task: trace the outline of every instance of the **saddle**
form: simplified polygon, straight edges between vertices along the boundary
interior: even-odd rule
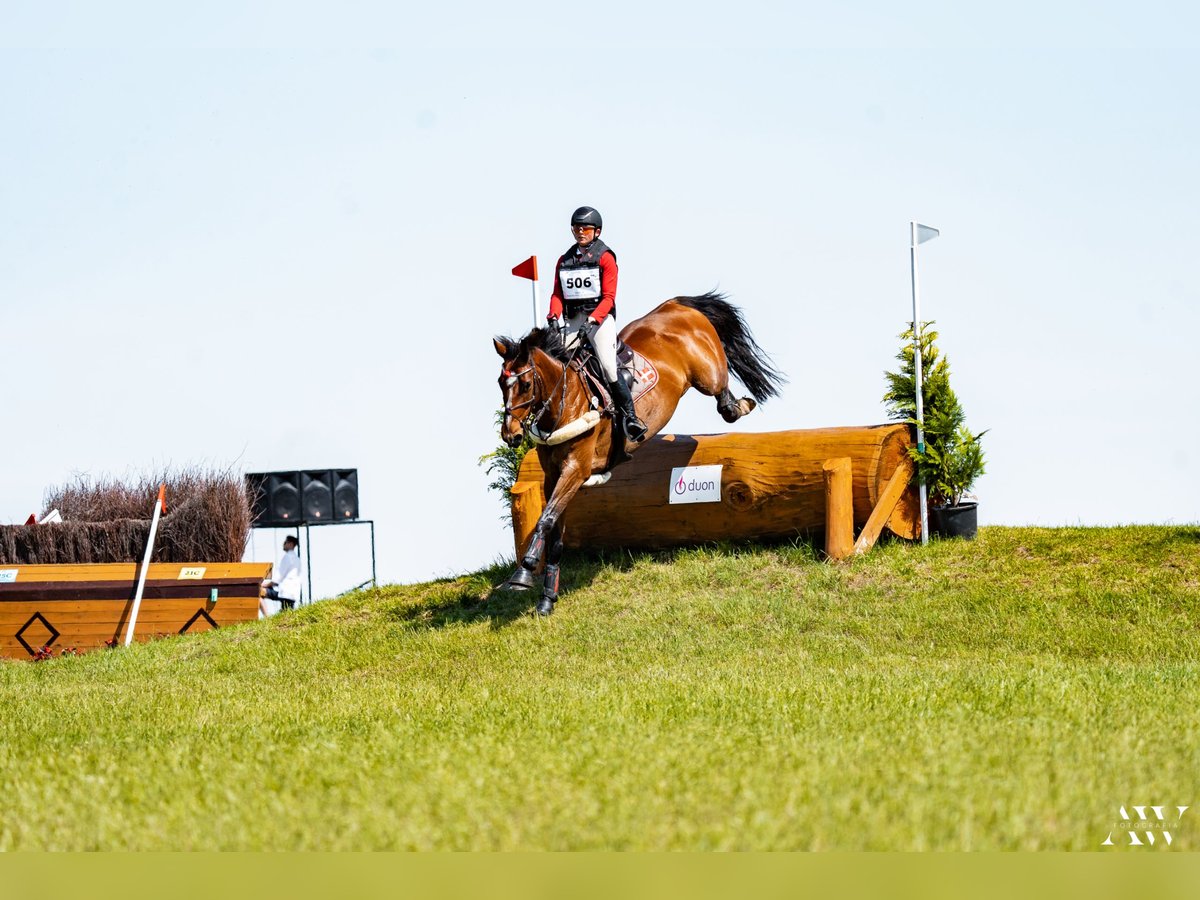
[[[638,399],[647,394],[658,384],[659,376],[655,364],[618,339],[617,354],[618,375],[630,389],[635,406]],[[572,364],[583,374],[589,389],[593,408],[612,413],[613,402],[598,360],[589,348],[585,347]]]

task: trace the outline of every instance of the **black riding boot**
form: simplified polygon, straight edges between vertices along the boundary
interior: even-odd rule
[[[637,416],[629,387],[619,375],[617,379],[608,386],[611,393],[617,413],[621,416],[624,423],[626,437],[635,442],[640,441],[645,435],[648,430],[646,426]]]

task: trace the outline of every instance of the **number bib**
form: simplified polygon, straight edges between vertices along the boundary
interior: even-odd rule
[[[600,278],[601,272],[598,268],[579,268],[560,271],[560,281],[564,299],[574,301],[600,299],[601,295]]]

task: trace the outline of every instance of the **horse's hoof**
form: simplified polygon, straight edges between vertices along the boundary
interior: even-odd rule
[[[539,616],[549,616],[554,612],[555,602],[548,598],[544,597],[539,600],[536,606],[536,614]]]
[[[533,572],[528,568],[522,566],[517,568],[503,586],[506,590],[515,591],[524,591],[532,589],[535,584],[535,577]]]

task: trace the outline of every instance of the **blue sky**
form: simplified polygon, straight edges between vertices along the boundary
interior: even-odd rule
[[[198,462],[258,469],[359,466],[363,512],[379,521],[380,577],[407,581],[471,569],[512,550],[477,457],[495,444],[496,364],[489,336],[529,327],[528,287],[507,271],[532,252],[543,260],[543,297],[574,206],[597,205],[621,262],[620,319],[626,321],[671,296],[721,287],[742,307],[758,338],[792,379],[785,395],[737,425],[745,431],[882,422],[883,379],[910,311],[906,223],[914,217],[943,231],[922,249],[923,313],[937,322],[971,426],[987,429],[988,473],[977,486],[984,523],[1197,522],[1200,490],[1194,342],[1200,322],[1194,99],[1196,12],[1151,4],[1129,13],[1114,5],[925,6],[915,15],[883,4],[832,9],[754,4],[605,5],[606,29],[582,36],[560,4],[506,11],[462,5],[417,13],[390,5],[123,5],[124,15],[78,3],[0,7],[0,168],[0,334],[10,398],[0,521],[23,521],[47,487],[80,472],[123,474],[157,464]],[[348,586],[368,562],[363,537],[324,528],[313,551],[318,592]],[[723,431],[710,399],[687,397],[670,430]]]

